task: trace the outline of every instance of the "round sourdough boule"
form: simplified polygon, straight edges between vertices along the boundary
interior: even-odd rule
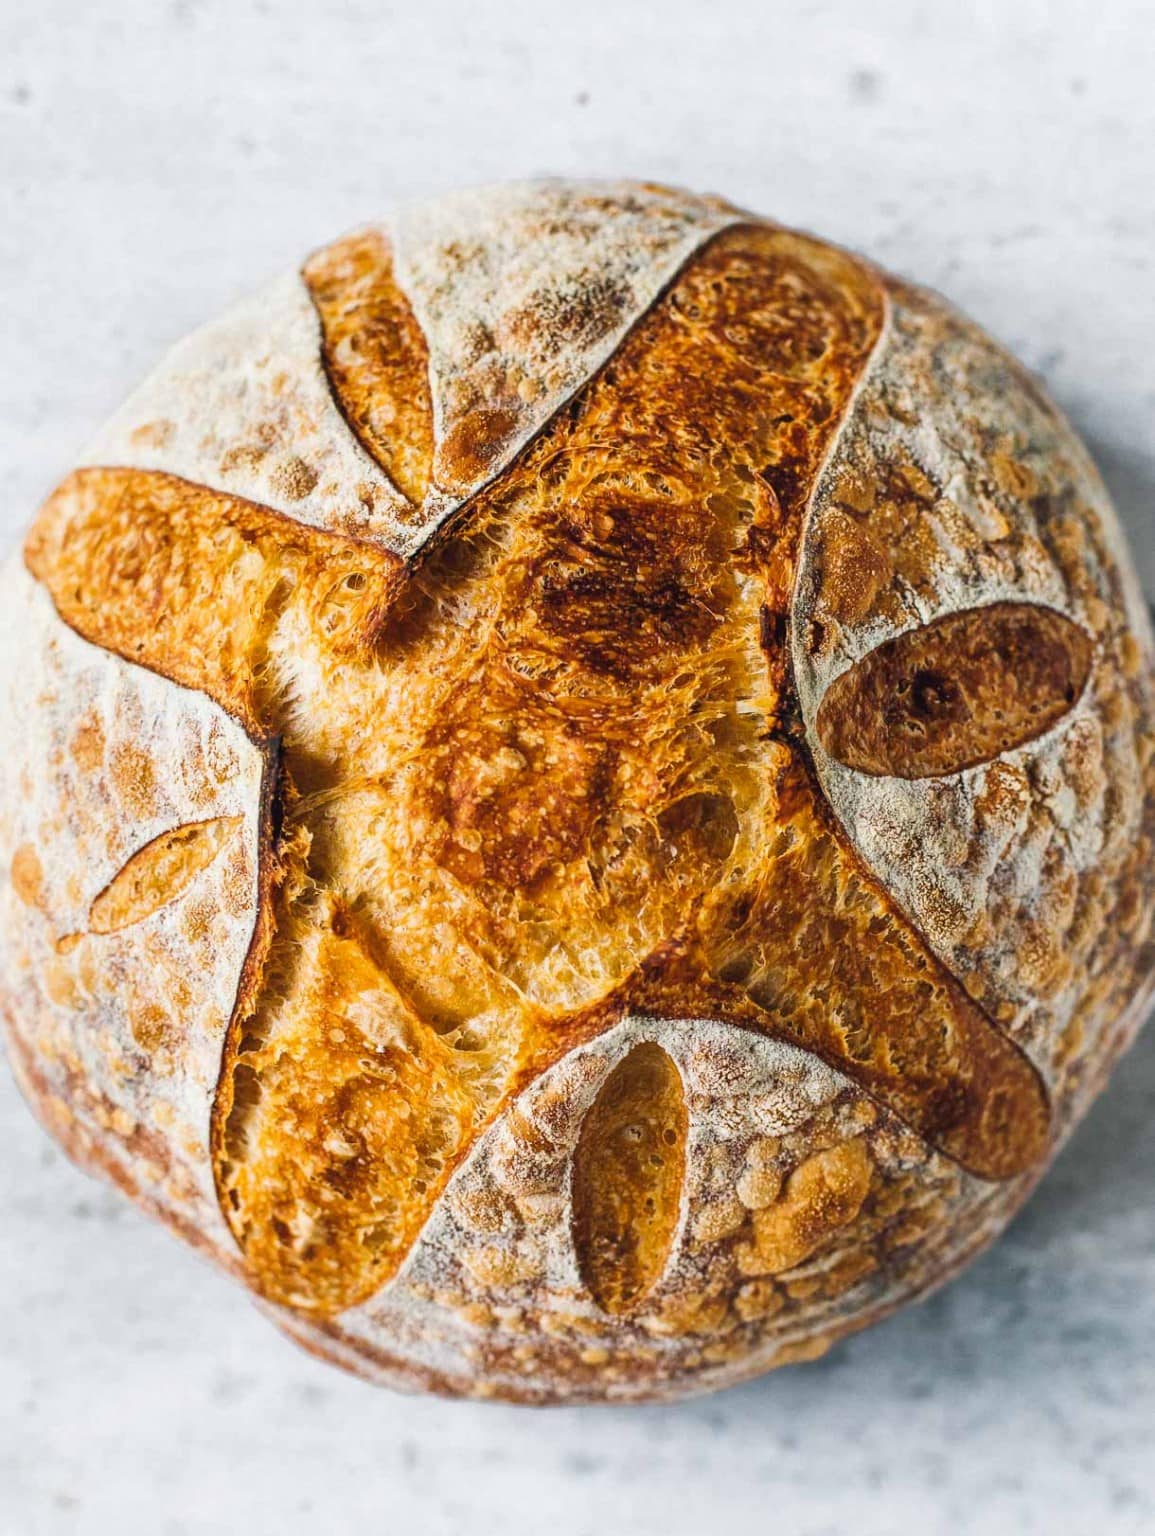
[[[1005,1226],[1136,1031],[1152,988],[1155,893],[1155,695],[1150,628],[1109,502],[1084,449],[1023,369],[942,302],[833,247],[707,199],[648,185],[544,183],[462,195],[346,237],[174,350],[49,500],[0,580],[0,988],[14,1070],[45,1125],[80,1163],[109,1177],[255,1290],[274,1319],[310,1350],[388,1385],[529,1401],[672,1398],[808,1357],[952,1274]]]

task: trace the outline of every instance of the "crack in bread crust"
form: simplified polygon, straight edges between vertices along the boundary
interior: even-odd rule
[[[573,1047],[632,1011],[714,1018],[797,1042],[824,1057],[973,1172],[1005,1179],[1035,1164],[1046,1146],[1048,1110],[1039,1078],[938,962],[854,854],[819,800],[801,734],[786,641],[800,529],[813,484],[883,325],[883,293],[868,269],[827,246],[771,227],[743,226],[716,237],[628,336],[608,365],[470,508],[456,530],[415,569],[356,541],[316,535],[249,504],[157,473],[82,470],[46,506],[26,553],[67,623],[111,650],[208,693],[258,734],[279,736],[285,785],[264,973],[234,1017],[214,1120],[218,1190],[254,1283],[271,1300],[332,1314],[373,1294],[398,1270],[454,1168],[512,1097]]]

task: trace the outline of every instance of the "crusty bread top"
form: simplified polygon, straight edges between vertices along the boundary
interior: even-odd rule
[[[223,1253],[227,1226],[249,1281],[315,1344],[383,1376],[442,1388],[533,1395],[647,1395],[737,1376],[825,1341],[945,1274],[1005,1221],[1132,1031],[1151,967],[1153,792],[1151,640],[1102,488],[1063,420],[991,342],[940,304],[821,242],[662,188],[544,184],[467,196],[346,238],[173,355],[43,508],[9,587],[43,616],[11,630],[8,703],[26,804],[0,824],[13,941],[0,950],[16,1047],[33,1095],[84,1156],[130,1173],[144,1136],[183,1147],[169,1179],[137,1180],[143,1199]],[[108,747],[77,777],[80,716],[55,723],[52,752],[26,727],[63,638],[105,673],[105,703],[164,780],[181,751],[133,700],[167,688],[248,745],[241,806],[172,812],[162,829],[104,794]],[[200,1055],[154,1050],[133,1022],[160,931],[190,925],[243,847],[250,883],[218,962],[197,963],[167,1006],[182,1019],[229,991],[232,1016],[198,1036]],[[93,861],[84,939],[61,891],[77,855],[50,842],[75,801],[115,821],[115,847]],[[122,1044],[112,1066],[78,1050],[80,985]],[[185,1097],[178,1125],[153,1084],[169,1072]],[[203,1205],[214,1181],[224,1222]]]
[[[724,203],[639,184],[588,185],[545,182],[496,187],[422,205],[337,244],[180,344],[89,445],[85,463],[157,469],[258,502],[311,527],[358,534],[397,554],[413,555],[462,502],[508,464],[529,439],[600,366],[695,250],[740,215]],[[377,430],[356,403],[369,393]],[[340,334],[350,308],[355,322]]]

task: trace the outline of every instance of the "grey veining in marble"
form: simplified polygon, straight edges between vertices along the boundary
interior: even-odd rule
[[[385,0],[4,0],[0,23],[0,538],[5,544],[104,417],[168,342],[316,244],[394,203],[463,183],[537,174],[641,174],[712,190],[843,241],[948,293],[1039,370],[1090,441],[1130,528],[1149,594],[1155,594],[1155,91],[1155,12],[1145,0],[976,0],[955,6],[899,0],[768,6],[757,0],[623,0],[389,3]],[[1155,1029],[1121,1066],[1112,1086],[1006,1239],[942,1295],[841,1347],[827,1360],[715,1398],[666,1409],[534,1412],[388,1397],[315,1364],[280,1339],[229,1283],[65,1162],[37,1129],[0,1070],[0,1536],[213,1536],[386,1531],[441,1536],[731,1533],[735,1536],[980,1536],[1155,1533]]]

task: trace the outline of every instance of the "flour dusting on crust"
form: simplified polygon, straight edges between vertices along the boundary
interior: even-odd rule
[[[411,305],[428,347],[435,444],[432,482],[420,506],[412,504],[350,429],[322,361],[322,328],[309,288],[297,272],[286,275],[178,344],[87,448],[83,465],[160,470],[262,504],[310,527],[363,537],[405,558],[416,554],[466,498],[503,469],[534,434],[609,357],[666,284],[709,237],[742,217],[722,201],[640,184],[538,182],[495,187],[413,207],[376,232],[393,258],[398,290]]]
[[[944,962],[1026,1050],[1052,1087],[1062,1128],[1070,1127],[1102,1080],[1087,1064],[1115,1058],[1138,1026],[1128,1000],[1150,970],[1149,938],[1155,899],[1155,696],[1151,675],[1152,639],[1113,509],[1081,443],[1021,367],[935,295],[894,284],[890,324],[814,497],[793,619],[793,653],[801,703],[823,789],[862,855],[914,919]],[[885,642],[949,614],[1009,601],[1043,605],[1072,619],[1093,641],[1092,679],[1072,708],[1038,738],[961,773],[917,779],[866,776],[830,758],[813,725],[830,682]]]
[[[963,1173],[812,1054],[717,1022],[633,1017],[569,1056],[533,1084],[481,1142],[455,1176],[401,1272],[381,1294],[316,1332],[285,1311],[274,1317],[310,1347],[383,1384],[522,1401],[655,1400],[681,1395],[692,1376],[695,1391],[707,1391],[798,1358],[813,1358],[869,1315],[889,1310],[942,1278],[942,1267],[985,1241],[1026,1193],[1030,1179],[993,1186]],[[607,1317],[582,1282],[573,1236],[572,1166],[583,1121],[611,1070],[646,1040],[655,1042],[673,1058],[684,1082],[690,1119],[687,1166],[673,1248],[662,1278],[629,1318]],[[791,1252],[768,1252],[765,1236],[789,1212],[791,1175],[801,1164],[840,1157],[863,1168],[850,1219],[824,1226],[818,1216]]]
[[[258,854],[265,753],[213,702],[86,643],[59,620],[46,591],[12,558],[0,573],[0,731],[6,746],[0,765],[0,912],[5,940],[0,950],[0,984],[13,1061],[24,1090],[46,1124],[80,1162],[111,1177],[229,1267],[237,1267],[232,1240],[218,1210],[208,1151],[210,1117],[227,1027],[241,984],[258,906]],[[161,884],[150,888],[141,852],[181,827],[204,831],[207,845],[179,880],[173,848],[157,863]]]
[[[88,446],[82,465],[159,470],[261,504],[309,527],[362,537],[395,549],[404,541],[407,501],[353,436],[333,399],[322,364],[320,323],[307,288],[298,273],[288,273],[179,343]]]
[[[236,1275],[305,1348],[387,1385],[531,1402],[670,1399],[806,1358],[950,1277],[1005,1226],[1138,1028],[1155,987],[1155,647],[1109,500],[1084,450],[1029,376],[949,307],[835,248],[707,199],[642,184],[545,183],[468,192],[346,236],[176,350],[50,499],[0,582],[0,1006],[17,1075],[45,1124],[79,1163],[110,1178]]]
[[[435,432],[434,482],[424,516],[430,529],[506,466],[534,434],[617,349],[625,335],[705,240],[743,217],[725,202],[650,185],[543,181],[473,190],[411,209],[390,223],[397,275],[429,344]]]

